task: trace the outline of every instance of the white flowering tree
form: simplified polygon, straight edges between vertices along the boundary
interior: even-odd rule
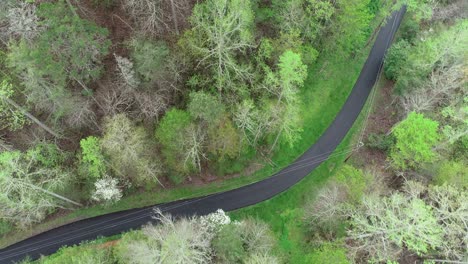
[[[122,197],[122,192],[118,185],[118,180],[107,176],[103,178],[96,181],[94,185],[95,185],[95,190],[92,196],[92,199],[99,202],[103,202],[110,203],[119,201]]]
[[[114,56],[116,60],[118,69],[118,73],[121,78],[129,88],[135,89],[139,86],[140,82],[135,73],[134,68],[134,64],[128,59],[115,54],[114,55]]]

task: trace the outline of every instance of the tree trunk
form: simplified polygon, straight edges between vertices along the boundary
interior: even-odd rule
[[[62,136],[61,136],[56,133],[50,128],[36,118],[31,114],[28,112],[23,108],[17,104],[12,100],[8,98],[4,98],[6,102],[22,112],[22,113],[32,121],[38,125],[52,135],[57,138],[62,138]]]
[[[173,17],[174,24],[176,35],[179,35],[178,20],[177,21],[176,9],[175,5],[174,0],[170,0],[171,4],[172,17]]]
[[[62,200],[73,204],[78,206],[82,207],[83,205],[79,203],[69,199],[65,197],[49,191],[44,189],[28,183],[22,182],[23,184],[27,185],[32,188],[43,192],[55,197]]]

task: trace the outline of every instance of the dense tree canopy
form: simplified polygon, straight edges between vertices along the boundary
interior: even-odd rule
[[[439,139],[438,128],[438,123],[430,119],[424,117],[424,115],[411,112],[405,120],[402,121],[393,128],[393,133],[396,139],[396,143],[391,152],[390,157],[394,166],[399,169],[416,168],[427,162],[434,160],[435,154],[432,149]]]

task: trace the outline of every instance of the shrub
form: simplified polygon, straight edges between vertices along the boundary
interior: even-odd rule
[[[53,169],[62,166],[67,157],[67,154],[60,150],[56,144],[46,143],[39,143],[32,148],[27,151],[27,155],[31,160],[35,160],[37,162],[42,166]]]
[[[216,257],[223,262],[228,263],[238,263],[246,257],[247,253],[243,245],[243,241],[240,228],[236,223],[232,223],[234,224],[225,225],[213,240],[212,242]]]
[[[185,148],[185,144],[187,133],[187,131],[191,125],[191,118],[188,112],[174,108],[169,110],[163,118],[156,129],[155,135],[162,146],[162,153],[168,166],[175,175],[172,175],[172,180],[179,184],[189,172],[193,169],[184,163],[186,153]]]
[[[393,128],[393,134],[395,138],[395,144],[391,150],[390,155],[390,159],[395,168],[399,169],[418,168],[424,163],[429,162],[434,160],[435,154],[432,149],[439,139],[438,129],[439,123],[423,116],[425,115],[411,112],[406,119],[402,121]]]
[[[165,66],[166,59],[170,52],[166,44],[162,41],[156,42],[152,42],[148,40],[140,39],[134,39],[130,44],[132,51],[132,57],[135,63],[134,64],[135,70],[139,75],[143,81],[149,82],[153,80],[158,77],[158,75]]]
[[[85,138],[80,141],[81,152],[80,167],[80,171],[82,175],[86,178],[98,179],[105,175],[106,171],[107,171],[105,158],[102,152],[100,139],[94,136],[90,136]]]
[[[459,161],[444,161],[439,168],[437,173],[433,180],[434,183],[438,185],[449,184],[462,188],[468,188],[468,171],[465,164]]]
[[[6,234],[12,230],[12,225],[6,221],[2,220],[0,220],[0,237],[5,234]]]
[[[113,258],[111,252],[108,248],[103,247],[99,247],[95,245],[89,244],[77,246],[67,247],[61,248],[58,252],[49,257],[43,258],[38,261],[41,264],[60,264],[64,263],[71,264],[110,264],[114,263]]]
[[[373,149],[377,149],[383,151],[387,151],[391,148],[394,143],[394,138],[390,135],[383,134],[379,133],[370,133],[365,144],[366,144],[366,146]]]
[[[400,73],[405,67],[409,54],[410,44],[405,40],[401,40],[393,45],[392,46],[387,53],[385,60],[384,71],[386,78],[396,81]]]

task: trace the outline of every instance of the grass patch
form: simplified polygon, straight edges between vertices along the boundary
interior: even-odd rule
[[[267,164],[260,170],[249,176],[241,176],[202,186],[188,186],[171,189],[161,189],[127,196],[111,207],[94,206],[76,210],[64,216],[46,221],[35,226],[31,230],[10,232],[0,239],[0,248],[9,245],[33,235],[61,225],[81,219],[132,208],[142,207],[175,200],[200,196],[237,188],[266,178],[293,161],[317,140],[331,123],[343,105],[352,89],[367,56],[367,51],[353,59],[323,55],[314,65],[309,68],[308,77],[301,91],[302,104],[301,111],[304,118],[302,138],[292,148],[287,145],[279,145],[276,153],[272,158],[272,163]],[[329,161],[314,171],[314,176],[306,178],[314,181],[308,184],[316,185],[327,178],[324,169],[333,164]],[[289,208],[282,205],[281,208]],[[294,212],[288,213],[294,215]]]

